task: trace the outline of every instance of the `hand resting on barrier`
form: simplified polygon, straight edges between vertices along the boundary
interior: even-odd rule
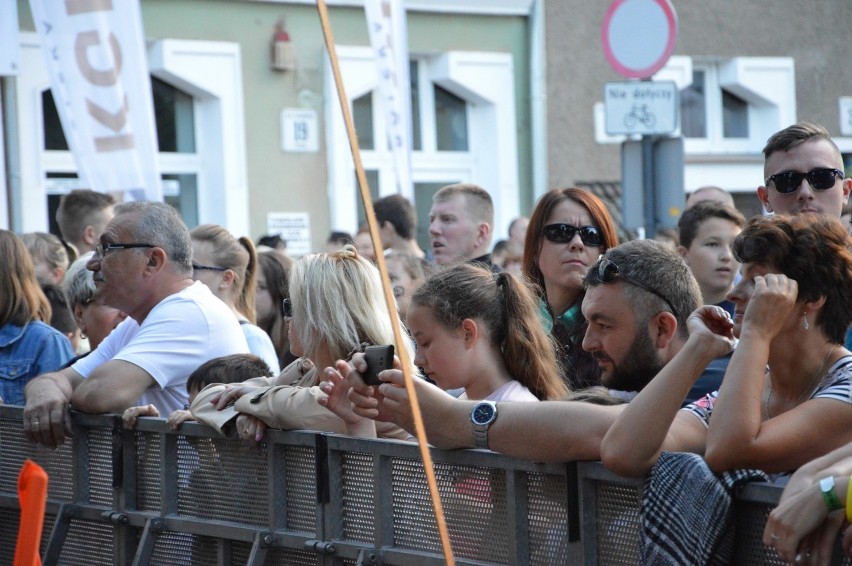
[[[25,395],[27,400],[23,413],[23,427],[28,439],[48,447],[54,448],[64,443],[67,437],[72,436],[72,431],[70,415],[70,401],[75,385],[83,379],[69,367],[61,372],[45,374],[34,379],[27,384]]]

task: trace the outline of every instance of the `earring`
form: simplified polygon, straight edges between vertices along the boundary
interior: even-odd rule
[[[803,327],[805,331],[809,330],[809,324],[807,316],[807,314],[806,312],[803,316]]]

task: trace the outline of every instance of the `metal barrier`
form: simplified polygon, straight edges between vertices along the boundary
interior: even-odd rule
[[[49,473],[48,507],[42,544],[43,564],[260,565],[358,565],[362,564],[439,565],[444,561],[417,447],[408,443],[362,439],[303,431],[270,431],[259,449],[219,437],[211,428],[187,422],[177,435],[161,419],[139,419],[135,432],[123,429],[119,417],[73,414],[75,437],[55,451],[29,443],[21,430],[21,407],[0,406],[0,564],[11,564],[18,526],[17,475],[26,457],[39,462]],[[596,462],[540,464],[479,450],[433,451],[435,469],[456,560],[461,565],[488,564],[638,564],[639,551],[638,507],[644,482],[615,476]],[[782,564],[761,542],[766,517],[780,495],[780,487],[749,483],[737,499],[737,564]]]

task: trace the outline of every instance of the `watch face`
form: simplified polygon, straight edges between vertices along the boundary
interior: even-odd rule
[[[474,407],[471,417],[474,423],[482,425],[488,424],[496,417],[496,410],[493,405],[486,403],[481,403]]]

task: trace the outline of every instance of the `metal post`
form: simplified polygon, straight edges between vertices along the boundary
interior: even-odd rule
[[[653,239],[656,235],[656,229],[658,224],[656,216],[656,193],[654,179],[654,140],[653,136],[642,136],[642,161],[643,199],[645,238]]]

